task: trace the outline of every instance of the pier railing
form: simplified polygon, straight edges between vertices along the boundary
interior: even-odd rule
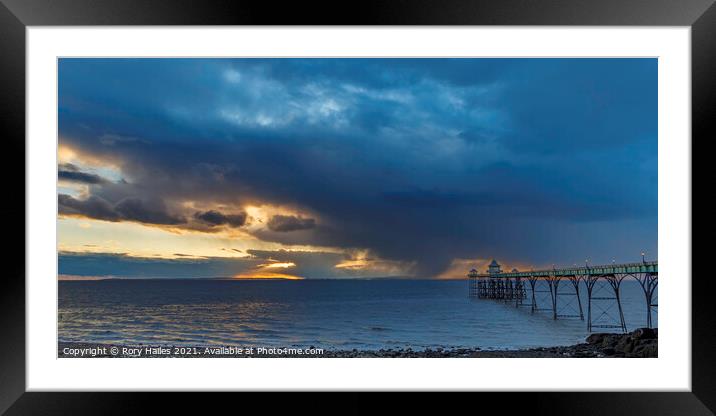
[[[655,261],[651,262],[646,262],[603,265],[553,269],[547,269],[519,272],[508,272],[491,275],[487,273],[473,275],[473,277],[515,278],[520,277],[525,278],[534,277],[561,276],[581,276],[610,274],[649,273],[658,273],[658,262]]]
[[[645,296],[646,323],[648,327],[652,327],[652,315],[658,308],[655,298],[658,282],[658,262],[643,262],[631,263],[536,270],[520,272],[480,273],[473,271],[468,274],[469,282],[469,295],[473,297],[497,300],[520,307],[529,307],[532,313],[543,310],[548,310],[554,319],[574,318],[585,320],[580,290],[583,286],[587,295],[587,327],[590,332],[597,328],[616,328],[626,333],[627,329],[622,307],[621,284],[624,279],[631,277],[638,281]]]

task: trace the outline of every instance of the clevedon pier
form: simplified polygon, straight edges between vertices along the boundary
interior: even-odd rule
[[[623,314],[622,284],[625,279],[633,279],[639,283],[643,292],[644,312],[646,316],[646,326],[652,327],[652,316],[657,310],[656,293],[658,282],[658,263],[645,261],[642,254],[642,262],[592,266],[585,262],[585,267],[557,268],[539,270],[503,272],[500,266],[494,259],[484,274],[472,269],[468,274],[470,297],[495,300],[519,308],[529,308],[531,313],[544,312],[553,319],[579,319],[586,322],[588,331],[593,332],[602,329],[619,330],[627,333],[627,325]]]

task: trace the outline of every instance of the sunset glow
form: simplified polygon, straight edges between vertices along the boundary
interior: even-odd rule
[[[286,274],[282,273],[262,272],[257,273],[237,274],[233,279],[269,279],[292,280],[303,280],[303,277]]]

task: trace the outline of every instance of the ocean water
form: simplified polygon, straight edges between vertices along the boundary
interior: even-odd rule
[[[327,280],[273,281],[174,279],[158,280],[58,281],[58,337],[59,341],[165,345],[216,345],[296,347],[314,346],[329,349],[429,348],[444,347],[480,347],[484,349],[511,349],[572,344],[583,341],[588,334],[586,322],[574,318],[553,320],[549,310],[530,313],[530,307],[519,308],[499,301],[468,298],[468,281],[406,280]],[[643,292],[636,281],[623,281],[621,293],[624,315],[629,331],[645,325],[646,309]],[[593,305],[593,313],[599,322],[609,323],[619,312],[608,300]],[[561,313],[576,312],[576,296],[562,296]],[[548,307],[548,293],[538,292],[537,303]],[[569,283],[562,282],[560,293],[568,293]],[[583,293],[582,300],[586,319],[586,298]],[[607,286],[596,289],[608,294]]]

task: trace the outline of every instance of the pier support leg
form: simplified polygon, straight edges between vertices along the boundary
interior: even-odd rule
[[[598,278],[598,276],[587,275],[585,278],[585,282],[587,290],[588,305],[587,308],[588,309],[587,314],[587,326],[588,332],[592,332],[592,297],[594,286]]]
[[[547,280],[549,287],[552,303],[553,319],[556,320],[557,318],[557,312],[558,292],[558,288],[561,277],[553,276],[548,276]]]
[[[658,307],[654,302],[653,297],[658,285],[658,274],[654,273],[639,273],[634,276],[640,284],[645,295],[647,313],[646,320],[646,324],[648,328],[652,328],[652,308]]]
[[[607,280],[613,288],[615,296],[619,314],[620,325],[623,332],[626,333],[627,329],[624,317],[621,302],[620,291],[620,287],[622,280],[628,275],[618,274],[608,275]]]
[[[627,333],[627,329],[623,313],[621,302],[620,286],[622,281],[626,275],[620,274],[613,274],[609,275],[588,275],[585,279],[588,295],[588,331],[591,332],[595,327],[610,328],[619,328],[623,333]],[[595,325],[592,305],[594,300],[614,301],[618,310],[618,316],[616,317],[617,325],[599,322]],[[613,297],[601,296],[595,296],[595,285],[600,279],[608,282],[613,292]],[[605,308],[604,312],[596,318],[598,321],[601,316],[608,315]]]
[[[584,317],[580,294],[579,289],[579,282],[580,278],[577,276],[569,276],[568,278],[570,282],[571,282],[573,286],[575,291],[575,295],[577,299],[579,314],[581,320],[584,321]]]
[[[528,279],[531,289],[531,313],[534,313],[537,309],[537,304],[535,292],[536,292],[536,284],[537,280],[535,276],[530,276]]]
[[[521,306],[525,297],[524,283],[520,277],[515,278],[515,306],[517,307]]]
[[[514,292],[513,294],[514,288],[514,287],[511,279],[507,278],[505,282],[505,293],[504,300],[506,303],[511,301],[513,298]]]

